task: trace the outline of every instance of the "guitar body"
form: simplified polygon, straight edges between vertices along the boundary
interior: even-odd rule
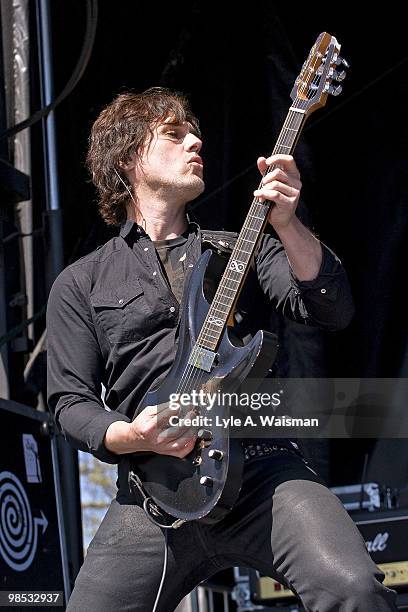
[[[144,490],[160,508],[170,515],[183,520],[204,519],[209,522],[220,520],[232,507],[238,496],[241,486],[243,462],[242,440],[230,438],[229,428],[207,426],[206,430],[212,433],[212,441],[208,446],[200,445],[200,439],[194,450],[184,459],[152,453],[139,453],[132,462],[134,470],[142,481]],[[191,393],[193,387],[198,393],[201,388],[210,393],[235,392],[251,372],[259,378],[264,376],[274,360],[277,348],[276,338],[260,330],[246,346],[238,347],[231,344],[226,327],[217,351],[217,357],[210,372],[189,365],[189,359],[210,307],[204,296],[204,277],[210,258],[218,256],[209,250],[201,256],[190,277],[181,318],[178,348],[174,363],[161,386],[147,393],[141,404],[141,408],[169,401],[170,396],[179,388],[184,392]],[[215,422],[216,416],[220,420],[230,418],[230,406],[217,404],[209,411],[203,406],[198,412]],[[217,460],[209,456],[210,450],[222,451],[222,460]],[[191,380],[180,386],[186,371],[192,370]],[[202,477],[210,478],[211,486],[199,483]],[[256,362],[260,368],[254,369]]]

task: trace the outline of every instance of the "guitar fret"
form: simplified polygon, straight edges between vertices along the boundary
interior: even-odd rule
[[[235,294],[235,289],[233,289],[226,287],[221,287],[220,285],[220,292],[221,290],[224,291],[229,291],[234,294]],[[229,296],[224,296],[227,297]]]
[[[245,254],[252,254],[252,251],[247,251],[241,248],[242,247],[237,247],[237,252],[236,254],[240,256],[240,255]],[[250,258],[244,258],[244,260],[240,259],[238,259],[238,261],[242,261],[244,263],[248,263],[249,259]],[[236,259],[231,259],[231,261],[234,261]],[[237,272],[236,270],[235,272]]]
[[[200,338],[202,336],[208,336],[214,338],[218,338],[218,335],[214,335],[209,333],[209,332],[202,330],[201,330],[200,334]]]
[[[219,301],[221,300],[217,300],[217,303],[219,303],[228,308],[232,307],[231,306],[231,302],[230,304],[224,304],[226,303]],[[215,301],[214,300],[212,305],[214,306]]]
[[[213,303],[211,309],[215,311],[217,311],[225,315],[227,313],[222,309],[218,308],[214,306],[214,305]]]
[[[215,351],[216,345],[217,343],[213,341],[207,340],[201,343],[204,349],[205,348],[211,351]]]
[[[248,265],[252,256],[269,208],[269,203],[264,203],[255,199],[252,204],[231,256],[230,262],[222,278],[212,305],[213,312],[218,316],[226,315],[228,310],[232,305],[240,289]],[[295,142],[295,134],[298,131],[297,126],[301,126],[304,118],[302,115],[293,113],[293,116],[289,115],[279,137],[273,153],[286,149],[288,152],[292,149],[292,145],[282,143]],[[234,267],[244,268],[241,271],[234,269]],[[241,247],[248,245],[250,250]],[[213,334],[209,333],[209,337],[214,338]],[[229,266],[233,265],[232,270]]]
[[[201,343],[204,349],[205,348],[208,350],[214,351],[217,343],[213,341],[206,340]]]

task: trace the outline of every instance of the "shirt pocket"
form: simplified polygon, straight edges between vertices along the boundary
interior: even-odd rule
[[[98,291],[91,295],[91,302],[95,315],[96,323],[108,337],[110,343],[119,343],[135,341],[145,337],[150,327],[150,314],[145,298],[143,289],[139,281],[135,279],[119,285],[116,289]]]

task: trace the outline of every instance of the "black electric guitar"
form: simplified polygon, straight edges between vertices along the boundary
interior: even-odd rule
[[[240,347],[234,346],[229,339],[227,324],[240,293],[260,238],[266,224],[271,202],[262,202],[254,198],[211,305],[205,300],[203,288],[204,276],[213,252],[205,251],[191,274],[184,298],[178,348],[174,363],[164,382],[154,391],[148,392],[142,401],[139,411],[147,406],[168,402],[173,393],[193,395],[191,392],[223,390],[231,392],[238,388],[249,375],[253,376],[257,365],[263,370],[255,375],[263,378],[275,358],[276,343],[267,341],[267,332],[259,331],[247,345]],[[199,520],[210,522],[219,520],[232,508],[240,491],[243,459],[241,441],[230,437],[229,427],[212,427],[200,428],[195,449],[184,459],[153,453],[139,453],[131,456],[131,477],[145,499],[145,508],[155,520],[170,523],[173,528],[186,521]],[[335,38],[327,33],[321,33],[315,42],[291,92],[292,103],[272,154],[292,154],[307,117],[315,110],[325,105],[328,94],[339,95],[342,86],[332,83],[344,80],[345,71],[336,68],[342,65],[347,68],[347,62],[339,56],[340,46]],[[211,411],[211,418],[228,419],[230,414],[229,406],[217,405]],[[210,415],[204,406],[198,406],[197,414]]]

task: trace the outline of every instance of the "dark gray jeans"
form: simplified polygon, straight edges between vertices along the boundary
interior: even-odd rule
[[[314,612],[383,612],[395,610],[395,592],[382,585],[384,575],[369,557],[362,537],[340,502],[300,457],[278,454],[267,459],[260,459],[246,466],[243,487],[237,504],[225,519],[212,526],[196,523],[188,523],[168,533],[169,551],[167,572],[157,610],[161,612],[172,612],[181,599],[198,584],[218,571],[232,566],[251,567],[288,585],[298,594],[306,610]],[[164,534],[145,515],[136,497],[132,503],[125,496],[119,495],[112,502],[90,546],[68,605],[68,611],[107,612],[152,612],[162,573],[164,554]]]

